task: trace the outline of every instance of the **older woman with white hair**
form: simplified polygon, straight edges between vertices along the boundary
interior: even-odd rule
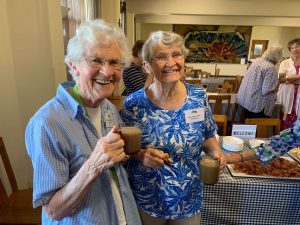
[[[143,225],[161,225],[165,224],[172,225],[200,225],[202,200],[202,184],[199,178],[199,159],[203,151],[212,157],[221,161],[221,171],[225,166],[224,162],[225,158],[215,137],[217,128],[210,109],[205,90],[201,87],[185,83],[180,80],[185,61],[185,57],[188,52],[184,45],[182,37],[176,33],[170,32],[158,31],[151,34],[143,47],[142,53],[144,64],[154,77],[153,82],[150,86],[133,93],[126,98],[121,114],[123,120],[138,123],[142,131],[142,150],[128,162],[128,173],[131,186],[138,205]]]
[[[115,107],[106,98],[112,95],[121,78],[121,71],[124,65],[129,64],[131,60],[130,53],[126,37],[120,29],[101,20],[96,20],[82,24],[75,35],[69,42],[65,60],[73,74],[75,82],[66,82],[59,85],[56,96],[42,107],[31,119],[26,129],[26,145],[28,153],[31,158],[34,170],[33,207],[43,206],[42,215],[42,224],[79,224],[110,225],[114,224],[123,225],[140,225],[141,223],[135,201],[128,182],[126,172],[120,164],[125,156],[123,147],[124,143],[119,134],[116,125],[122,121]]]
[[[246,72],[243,79],[237,95],[237,100],[239,105],[243,107],[245,111],[245,118],[266,118],[271,116],[276,100],[277,89],[278,85],[278,79],[277,72],[275,66],[282,58],[282,46],[278,45],[272,45],[263,53],[262,57],[255,60],[254,61]]]

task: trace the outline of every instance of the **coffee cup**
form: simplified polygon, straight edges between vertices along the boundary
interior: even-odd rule
[[[212,185],[217,183],[219,178],[220,162],[220,161],[214,159],[207,155],[203,155],[200,160],[199,165],[200,163],[200,179],[202,183]]]
[[[130,122],[124,122],[126,123],[121,123],[119,126],[119,131],[121,135],[121,137],[124,141],[125,145],[124,146],[124,151],[127,155],[131,155],[135,154],[140,151],[141,147],[141,131],[139,127],[136,123]]]

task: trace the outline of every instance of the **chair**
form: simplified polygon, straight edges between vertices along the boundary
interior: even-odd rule
[[[272,135],[276,135],[280,133],[280,119],[268,118],[250,118],[245,120],[245,124],[257,125],[257,128],[256,137],[262,138],[266,138]],[[268,128],[273,128],[273,134],[270,134]]]
[[[214,84],[214,92],[223,93],[232,93],[233,89],[233,86],[230,84],[221,84],[223,85],[218,84]]]
[[[196,79],[190,80],[191,79],[186,79],[185,82],[188,83],[192,84],[197,85],[201,84],[201,80],[200,79]]]
[[[208,98],[209,103],[213,103],[211,102],[213,99],[214,103],[215,104],[210,104],[214,118],[218,126],[218,127],[222,127],[222,135],[225,136],[226,136],[227,130],[227,124],[228,116],[230,105],[231,96],[229,95],[209,95]],[[223,101],[227,101],[227,103],[223,104]],[[222,111],[224,111],[224,114],[222,114]],[[222,107],[225,106],[225,108]]]
[[[205,89],[209,88],[208,87],[208,84],[196,83],[198,84],[194,84],[196,85],[204,88]]]
[[[241,84],[243,78],[244,77],[240,75],[236,75],[236,79],[234,80],[236,80],[235,93],[237,93]]]
[[[190,77],[193,69],[193,67],[185,66],[184,69],[184,73],[186,77]]]
[[[232,124],[236,123],[239,124],[244,124],[245,122],[244,113],[245,115],[245,109],[236,102],[235,101],[234,106],[231,119]]]
[[[236,94],[236,80],[224,79],[223,84],[224,85],[232,85],[232,92],[235,92]]]
[[[32,204],[32,189],[19,190],[17,184],[4,144],[3,140],[0,136],[0,152],[2,161],[12,190],[12,194],[8,196],[1,179],[0,180],[0,224],[32,224],[30,225],[37,224],[41,224],[41,207],[33,209]]]
[[[108,99],[109,101],[115,105],[118,111],[120,111],[121,110],[123,106],[124,100],[126,97],[127,96],[110,96]]]
[[[211,74],[212,73],[208,72],[202,70],[200,74],[201,78],[210,78]]]

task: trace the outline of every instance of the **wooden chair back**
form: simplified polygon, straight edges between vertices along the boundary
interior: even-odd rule
[[[187,73],[191,73],[191,72],[193,69],[193,67],[185,66],[184,68],[184,72]]]
[[[262,138],[266,138],[272,135],[276,135],[280,133],[280,119],[270,118],[249,118],[245,120],[245,124],[257,125],[257,128],[256,137]],[[268,130],[268,126],[269,127],[273,128],[273,134],[269,134]]]
[[[121,110],[123,106],[124,100],[126,97],[127,96],[112,96],[108,98],[109,101],[116,106],[117,110],[119,111]]]
[[[200,79],[196,79],[190,80],[192,79],[186,79],[185,82],[191,84],[197,85],[201,84],[201,80]]]
[[[14,192],[18,190],[18,188],[17,183],[15,178],[11,164],[3,141],[2,137],[0,137],[0,153],[3,164],[9,181],[13,193]],[[5,198],[8,199],[8,196],[2,182],[1,183],[0,187],[1,191],[1,195]],[[2,202],[1,203],[0,201],[0,207]]]
[[[223,93],[233,93],[233,86],[230,84],[221,84],[223,85],[218,84],[214,84],[214,92]]]
[[[200,77],[203,78],[207,78],[211,77],[211,73],[206,71],[200,70],[199,73]]]
[[[221,115],[213,114],[214,118],[215,121],[218,127],[222,129],[222,133],[220,132],[218,132],[222,134],[222,136],[226,136],[227,134],[227,123],[228,117],[225,115]]]
[[[194,84],[196,85],[204,88],[205,89],[209,88],[208,87],[208,84],[196,83],[198,84]]]
[[[234,80],[236,80],[235,93],[237,93],[241,84],[243,78],[244,77],[240,75],[236,75],[236,79]]]
[[[211,109],[214,116],[214,118],[219,128],[222,127],[222,135],[225,136],[226,136],[228,115],[229,113],[231,96],[229,95],[209,95],[208,97],[208,101],[211,103],[213,101],[215,102],[211,105]],[[225,109],[223,110],[221,109],[225,106]],[[223,114],[222,111],[224,112]]]
[[[3,184],[0,178],[0,210],[3,208],[8,200],[8,196]]]
[[[6,149],[3,140],[0,136],[0,153],[3,164],[12,190],[12,194],[8,196],[8,195],[0,178],[0,224],[32,224],[30,225],[37,224],[41,224],[41,207],[37,208],[38,209],[33,209],[32,204],[32,189],[19,190],[17,184]]]
[[[228,116],[230,105],[231,96],[229,95],[209,95],[208,97],[208,101],[211,103],[213,99],[214,103],[211,108],[214,115],[215,114],[222,114],[222,109],[224,105],[222,104],[225,104],[225,110],[223,114],[224,115]]]
[[[235,123],[239,124],[243,124],[245,123],[245,119],[244,117],[245,111],[244,111],[245,109],[236,102],[235,101],[234,106],[231,119],[232,124]]]
[[[224,85],[232,85],[232,92],[235,93],[236,93],[236,80],[224,79],[223,84]]]

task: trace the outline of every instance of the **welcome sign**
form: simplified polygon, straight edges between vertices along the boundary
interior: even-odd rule
[[[238,125],[234,124],[232,128],[232,136],[235,136],[240,138],[244,140],[246,140],[255,139],[256,135],[256,131],[257,125]]]

